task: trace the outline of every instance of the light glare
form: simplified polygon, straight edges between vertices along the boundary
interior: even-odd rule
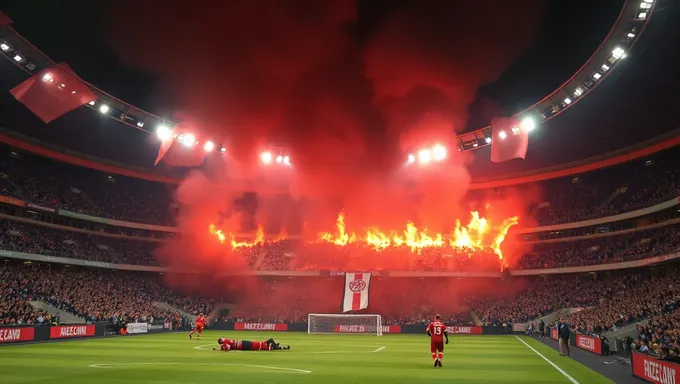
[[[260,156],[261,160],[264,164],[268,164],[271,163],[272,159],[272,154],[269,152],[263,152]]]
[[[167,126],[163,124],[161,124],[157,126],[156,130],[156,134],[159,139],[163,141],[170,139],[172,135],[172,133],[171,129]]]
[[[204,144],[204,150],[207,152],[211,152],[214,148],[214,143],[211,141],[209,141]]]
[[[104,104],[102,104],[99,108],[100,113],[105,114],[109,112],[110,111],[110,107],[108,105]]]
[[[500,139],[505,139],[507,137],[507,133],[504,131],[500,131],[498,135]]]
[[[521,121],[520,126],[524,131],[529,132],[530,132],[536,128],[536,123],[534,119],[530,117],[526,117]]]
[[[186,145],[185,146],[189,147],[193,146],[196,142],[196,139],[194,135],[190,133],[186,134],[185,134],[182,139],[182,144]]]
[[[445,147],[441,145],[435,145],[432,149],[432,156],[434,160],[439,161],[444,160],[447,156],[447,151]]]
[[[430,162],[431,160],[432,155],[430,151],[431,150],[423,149],[425,150],[421,150],[418,154],[418,159],[421,164],[426,164]]]
[[[0,43],[0,48],[1,50],[6,52],[10,50],[11,48],[8,44],[4,43],[2,43],[1,45]]]

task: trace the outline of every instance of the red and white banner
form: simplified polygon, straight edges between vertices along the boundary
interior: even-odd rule
[[[69,326],[52,326],[50,329],[50,339],[72,338],[83,337],[90,337],[95,335],[95,325],[71,325]]]
[[[670,383],[674,384],[680,381],[680,365],[664,361],[658,360],[648,355],[635,352],[633,352],[632,359],[633,375],[647,381],[652,383],[665,384]]]
[[[234,330],[264,331],[288,331],[288,324],[284,323],[251,323],[236,322],[234,325]]]
[[[484,329],[480,326],[448,326],[446,330],[448,334],[482,334]]]
[[[35,329],[32,327],[4,327],[0,329],[0,343],[7,343],[25,341],[30,341],[34,340],[35,334]]]
[[[575,335],[576,346],[582,349],[598,354],[602,355],[602,342],[600,338],[578,334]]]
[[[334,333],[375,333],[376,326],[364,325],[334,325]],[[382,333],[401,333],[401,326],[397,325],[386,325],[382,327]]]
[[[369,292],[371,273],[346,273],[345,278],[345,283],[343,299],[343,313],[365,309],[368,307],[369,299]]]

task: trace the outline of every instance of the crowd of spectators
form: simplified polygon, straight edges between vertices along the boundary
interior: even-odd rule
[[[680,363],[680,310],[678,310],[678,303],[676,302],[666,307],[667,313],[650,318],[647,324],[637,326],[638,336],[633,342],[632,347],[639,352],[655,355],[660,359],[676,363]]]
[[[47,264],[22,264],[6,262],[0,265],[0,287],[3,299],[0,303],[3,321],[7,323],[36,322],[42,314],[31,310],[26,302],[33,300],[42,301],[93,323],[113,321],[127,322],[132,321],[153,321],[153,319],[174,318],[182,314],[169,312],[153,305],[156,301],[168,303],[193,315],[215,308],[216,302],[199,296],[186,296],[167,288],[158,276],[145,273],[90,269]]]
[[[543,243],[534,244],[532,252],[523,255],[519,260],[515,268],[520,269],[534,269],[603,264],[636,260],[649,257],[666,255],[680,250],[680,225],[675,224],[658,228],[617,235],[574,241]]]
[[[18,197],[36,203],[102,217],[161,225],[173,225],[175,211],[171,206],[174,186],[120,176],[112,176],[96,171],[54,161],[29,154],[0,156],[0,194]],[[540,187],[543,198],[537,200],[532,211],[539,226],[578,221],[617,214],[649,206],[680,196],[680,181],[675,160],[680,154],[680,149],[671,149],[648,160],[635,161],[614,167],[594,171],[574,178],[570,177],[542,181]],[[475,192],[469,197],[474,200]]]

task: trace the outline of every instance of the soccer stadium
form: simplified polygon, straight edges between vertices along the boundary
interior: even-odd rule
[[[163,6],[147,0],[111,3],[9,2],[0,14],[0,383],[187,383],[208,382],[291,383],[676,383],[680,378],[680,121],[677,111],[680,77],[680,6],[671,0],[541,1],[434,1],[222,2]]]

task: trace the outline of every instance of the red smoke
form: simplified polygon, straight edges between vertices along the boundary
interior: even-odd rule
[[[467,212],[458,206],[469,185],[466,156],[457,152],[453,130],[462,130],[468,120],[468,108],[481,84],[494,81],[530,43],[541,13],[540,0],[499,1],[493,0],[465,1],[404,1],[383,10],[371,1],[339,0],[317,1],[196,1],[183,3],[181,7],[161,6],[151,0],[118,1],[111,36],[125,63],[160,74],[160,89],[171,93],[176,107],[204,124],[204,133],[225,140],[229,154],[228,163],[214,181],[193,174],[181,189],[179,202],[195,201],[190,208],[183,208],[180,226],[197,232],[189,248],[211,260],[213,250],[196,245],[207,233],[206,228],[229,195],[205,190],[219,188],[230,178],[254,178],[258,153],[271,144],[289,148],[294,165],[290,187],[294,196],[332,197],[339,204],[319,204],[328,210],[309,217],[324,217],[318,222],[307,222],[313,232],[332,228],[340,204],[356,225],[389,225],[401,227],[407,219],[423,222],[432,229],[451,224],[456,217],[466,217]],[[450,162],[437,171],[418,175],[420,200],[417,204],[404,200],[402,166],[408,151],[436,142],[449,145]]]

